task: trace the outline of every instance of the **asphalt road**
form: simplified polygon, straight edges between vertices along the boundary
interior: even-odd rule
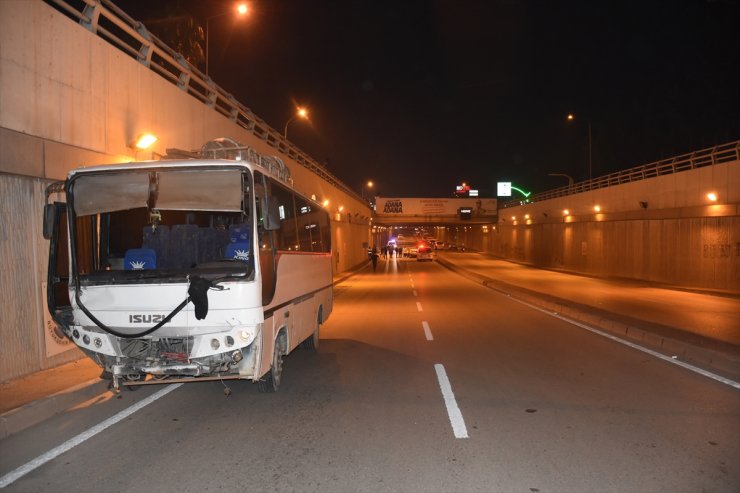
[[[277,395],[258,394],[255,384],[229,381],[233,395],[225,398],[222,383],[213,382],[172,387],[149,387],[89,403],[0,442],[0,476],[9,472],[148,397],[170,392],[9,484],[6,491],[332,491],[641,492],[740,492],[740,391],[542,313],[478,285],[430,262],[380,262],[376,274],[366,270],[337,286],[335,310],[323,329],[318,353],[299,350],[286,358],[282,385]]]

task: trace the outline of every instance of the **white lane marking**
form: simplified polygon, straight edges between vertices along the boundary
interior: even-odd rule
[[[456,438],[469,438],[464,420],[457,403],[444,367],[442,364],[435,364],[434,366],[437,376],[440,388],[444,399],[451,425]]]
[[[413,290],[413,294],[416,298],[418,295],[416,290]]]
[[[180,387],[182,383],[172,384],[152,395],[123,410],[95,426],[79,434],[53,449],[19,467],[0,478],[0,488],[4,488],[37,468],[54,459],[60,455],[124,419],[139,410]]]
[[[416,302],[417,308],[418,311],[421,312],[423,311],[422,307],[420,302]]]
[[[571,319],[536,306],[524,301],[507,296],[510,299],[524,305],[553,317],[587,330],[593,333],[655,357],[706,377],[740,390],[740,382],[715,374],[703,369],[682,361],[626,340],[585,324]]]
[[[432,341],[433,337],[431,332],[430,327],[427,321],[422,321],[422,325],[425,333],[426,338],[428,341]]]

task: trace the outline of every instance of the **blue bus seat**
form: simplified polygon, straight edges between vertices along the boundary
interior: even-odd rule
[[[124,270],[136,270],[155,269],[157,265],[157,261],[156,252],[150,248],[139,248],[137,249],[130,249],[126,251],[124,258]]]
[[[238,242],[234,243],[229,243],[226,248],[225,258],[238,260],[247,262],[250,257],[250,247],[249,243],[245,242]]]

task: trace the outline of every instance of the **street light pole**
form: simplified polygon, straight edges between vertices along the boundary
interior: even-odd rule
[[[589,150],[588,148],[589,154],[589,180],[593,179],[592,178],[592,140],[591,123],[589,118],[588,123],[588,144]]]
[[[209,24],[210,20],[216,18],[224,16],[230,13],[228,11],[206,18],[206,48],[205,52],[206,66],[205,74],[209,77]],[[246,15],[248,12],[247,4],[243,2],[237,5],[236,10],[239,15],[242,16]]]
[[[592,134],[591,123],[590,119],[587,120],[588,138],[588,148],[589,170],[589,180],[592,179]],[[573,113],[569,113],[566,118],[569,121],[574,121],[575,117]]]
[[[562,173],[549,173],[548,176],[559,176],[564,177],[568,179],[568,185],[569,189],[573,187],[574,181],[574,179],[570,176],[566,174]]]
[[[289,124],[298,118],[304,119],[308,119],[308,110],[304,107],[298,107],[296,110],[296,114],[291,117],[285,124],[284,129],[284,138],[287,139],[287,133]]]
[[[368,200],[364,195],[366,187],[368,189],[374,188],[373,187],[374,185],[372,181],[367,181],[365,184],[364,182],[361,188],[361,196],[364,200]]]

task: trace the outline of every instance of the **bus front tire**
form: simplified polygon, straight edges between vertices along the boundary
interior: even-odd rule
[[[281,380],[283,365],[283,356],[280,341],[276,339],[274,346],[273,357],[270,370],[257,382],[259,391],[263,393],[273,393],[277,391]]]

